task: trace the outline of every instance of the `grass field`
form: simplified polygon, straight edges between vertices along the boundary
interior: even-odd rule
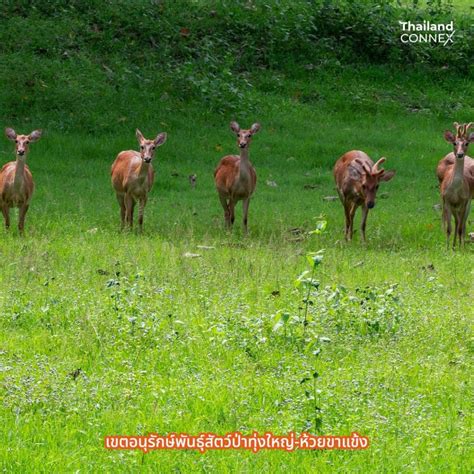
[[[472,119],[472,82],[461,79],[402,77],[402,72],[377,67],[369,71],[346,70],[333,77],[317,73],[298,82],[281,79],[281,89],[265,90],[265,76],[255,97],[256,109],[233,117],[218,117],[193,106],[157,104],[155,122],[117,124],[117,133],[105,136],[58,133],[50,129],[30,150],[29,161],[37,188],[27,219],[25,237],[1,230],[0,312],[1,464],[6,472],[430,472],[472,472],[472,340],[474,244],[458,252],[446,251],[438,210],[439,196],[434,171],[437,161],[450,150],[441,133],[455,121]],[[103,447],[103,436],[113,434],[229,432],[234,430],[285,433],[292,431],[343,435],[356,431],[371,438],[371,448],[362,452],[198,452],[107,452]],[[322,199],[335,194],[331,167],[341,154],[357,147],[374,157],[387,156],[386,167],[398,170],[395,179],[381,187],[378,203],[368,216],[368,244],[342,242],[343,212],[339,202]],[[136,147],[134,129],[139,126],[147,138],[167,130],[169,139],[156,156],[157,179],[146,209],[144,235],[119,232],[119,210],[109,182],[109,168],[118,151]],[[224,232],[222,214],[211,176],[220,156],[237,151],[228,123],[234,117],[244,126],[258,120],[263,124],[249,151],[260,181],[250,207],[250,235],[242,237],[240,204],[233,233]],[[325,249],[323,261],[314,274],[320,285],[311,297],[307,329],[303,332],[304,292],[294,281],[308,266],[306,253]],[[11,142],[1,140],[2,163],[13,157]],[[327,230],[321,235],[308,234],[320,220],[327,220]],[[186,176],[197,173],[197,189],[191,189]],[[30,125],[12,124],[23,132]]]

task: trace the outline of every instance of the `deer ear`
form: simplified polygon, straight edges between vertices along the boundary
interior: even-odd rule
[[[251,128],[251,130],[252,134],[253,134],[257,133],[260,129],[261,127],[259,123],[254,123]]]
[[[455,137],[451,131],[447,130],[444,133],[444,137],[446,141],[450,143],[454,143],[455,141]]]
[[[230,124],[230,127],[233,132],[237,134],[240,132],[240,127],[238,123],[234,121],[233,120]]]
[[[381,175],[380,174],[379,181],[389,181],[395,176],[396,172],[395,170],[383,170],[383,172]]]
[[[140,143],[143,139],[144,141],[144,137],[143,135],[139,129],[136,129],[136,137]]]
[[[29,138],[30,142],[34,142],[40,139],[42,135],[42,130],[35,130],[29,134]]]
[[[5,135],[6,135],[8,139],[13,141],[16,139],[17,135],[13,128],[6,128],[5,131]]]
[[[160,146],[165,143],[165,142],[167,138],[167,134],[165,132],[161,132],[163,133],[158,134],[154,141],[155,146]]]
[[[471,132],[468,137],[468,142],[470,143],[474,142],[474,132]]]

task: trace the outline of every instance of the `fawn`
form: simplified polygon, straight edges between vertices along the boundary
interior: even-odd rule
[[[235,206],[238,201],[243,200],[243,220],[244,232],[247,233],[248,229],[248,212],[250,200],[256,186],[257,176],[254,168],[249,160],[249,147],[251,143],[253,135],[257,133],[260,129],[260,123],[254,123],[250,129],[241,129],[238,123],[234,121],[230,124],[231,130],[237,135],[237,144],[240,150],[240,155],[229,155],[222,158],[219,163],[214,173],[215,183],[224,212],[226,227],[231,228],[235,219]]]
[[[5,226],[8,230],[10,226],[10,218],[9,213],[11,208],[15,207],[19,207],[19,218],[18,227],[20,234],[23,234],[26,214],[28,210],[31,198],[34,191],[34,183],[31,172],[26,163],[27,154],[29,150],[29,144],[40,139],[42,132],[41,130],[35,130],[28,135],[19,135],[11,128],[6,128],[5,133],[8,139],[15,142],[15,147],[16,161],[12,161],[5,164],[0,171],[0,203],[5,222]]]
[[[154,170],[152,164],[155,154],[156,148],[166,142],[167,134],[163,132],[157,135],[155,139],[151,140],[146,140],[138,128],[136,134],[140,147],[140,152],[129,150],[120,152],[117,156],[111,168],[111,180],[120,206],[121,224],[122,230],[127,224],[131,229],[133,226],[133,213],[136,202],[139,201],[139,215],[138,220],[140,232],[143,230],[143,220],[144,210],[147,200],[147,196],[153,185],[154,179]]]

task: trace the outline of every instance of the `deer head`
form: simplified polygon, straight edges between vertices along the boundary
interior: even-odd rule
[[[24,160],[29,149],[29,144],[38,140],[41,138],[42,132],[41,130],[35,130],[28,135],[18,135],[13,128],[6,128],[5,133],[8,139],[15,142],[15,152],[17,157]]]
[[[445,140],[452,144],[454,148],[454,153],[457,158],[462,159],[466,155],[469,144],[474,141],[474,132],[468,133],[469,128],[472,126],[472,123],[463,124],[459,124],[456,122],[454,122],[454,126],[456,130],[456,134],[453,134],[451,131],[447,130],[444,132],[444,136]]]
[[[230,123],[231,130],[236,134],[237,138],[237,144],[239,148],[243,149],[248,148],[251,142],[253,135],[257,133],[260,129],[260,123],[254,123],[250,129],[242,130],[237,122],[234,121]]]
[[[160,146],[165,143],[167,137],[167,133],[163,132],[157,135],[155,139],[151,140],[145,139],[143,135],[139,129],[136,129],[136,136],[140,146],[140,151],[141,159],[146,163],[151,163],[155,155],[156,147]]]
[[[391,180],[395,174],[395,170],[388,170],[380,169],[379,166],[385,162],[386,158],[382,157],[371,167],[368,162],[357,159],[353,160],[362,167],[363,172],[359,190],[364,199],[365,205],[371,210],[375,205],[376,196],[380,182]]]

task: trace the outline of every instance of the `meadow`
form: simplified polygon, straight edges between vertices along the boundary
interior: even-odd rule
[[[23,237],[18,236],[16,211],[9,232],[0,227],[0,462],[3,472],[472,472],[472,378],[474,270],[474,243],[459,251],[446,250],[435,164],[453,148],[442,137],[454,122],[472,122],[474,91],[472,77],[453,68],[368,63],[346,64],[331,60],[285,68],[263,68],[227,77],[241,88],[209,100],[227,76],[200,85],[203,97],[177,97],[164,71],[161,86],[138,77],[125,87],[125,81],[106,72],[104,81],[88,73],[85,48],[75,64],[57,71],[48,62],[25,62],[25,77],[14,75],[22,63],[4,50],[2,59],[14,69],[2,73],[4,82],[16,85],[21,93],[13,97],[1,90],[2,123],[24,133],[43,127],[44,137],[31,145],[28,160],[36,185]],[[226,452],[166,451],[109,451],[103,448],[104,436],[241,431],[248,434],[255,430],[283,435],[290,431],[342,435],[357,432],[370,438],[370,448],[364,451]],[[337,158],[350,149],[362,149],[375,159],[386,156],[385,169],[396,169],[395,179],[381,185],[375,208],[369,213],[366,244],[360,243],[358,212],[354,241],[346,243],[343,237],[343,211],[335,190],[332,169]],[[169,137],[155,157],[156,180],[145,211],[144,232],[120,232],[119,208],[110,183],[110,167],[119,150],[138,149],[134,130],[138,127],[148,139],[165,130]],[[248,236],[242,235],[240,203],[233,232],[227,232],[212,173],[222,155],[239,153],[228,123],[233,119],[245,127],[258,120],[263,126],[250,147],[250,159],[258,172],[257,190],[250,204]],[[13,159],[13,144],[4,137],[0,141],[1,164]],[[49,27],[39,21],[33,34],[42,36]],[[198,175],[194,190],[187,181],[190,174]],[[472,209],[467,232],[474,232]],[[41,68],[35,83],[34,67]],[[20,15],[8,24],[23,21]]]
[[[374,100],[385,84],[372,82],[370,91],[364,77],[350,84],[352,94],[362,91],[360,108],[328,90],[325,105],[301,102],[299,94],[264,97],[257,113],[242,113],[242,124],[258,119],[263,125],[249,152],[260,180],[250,207],[250,234],[245,238],[240,229],[241,206],[233,233],[225,233],[221,208],[213,186],[212,172],[220,157],[237,149],[227,121],[192,107],[174,114],[160,110],[156,126],[143,128],[147,137],[165,129],[170,139],[156,152],[157,179],[146,209],[144,234],[119,232],[119,211],[109,180],[109,168],[118,150],[136,147],[133,129],[100,137],[48,132],[31,147],[29,161],[37,187],[22,239],[15,229],[2,233],[1,311],[2,425],[2,464],[7,471],[146,470],[159,472],[249,470],[412,472],[468,472],[473,463],[468,438],[472,420],[470,364],[473,285],[473,245],[457,252],[447,251],[441,225],[434,165],[450,149],[440,134],[453,118],[411,109],[388,98]],[[371,449],[361,452],[274,453],[210,452],[204,455],[191,452],[152,453],[104,451],[103,435],[211,431],[219,433],[255,430],[282,434],[292,430],[331,434],[358,432],[371,437]],[[362,148],[374,158],[387,156],[386,169],[397,169],[397,177],[385,185],[368,222],[368,244],[343,242],[343,214],[340,202],[323,200],[335,194],[331,167],[340,154],[352,148]],[[308,266],[306,254],[323,249],[325,257],[314,273],[320,287],[312,294],[307,331],[302,320],[305,293],[294,282]],[[424,107],[435,109],[451,98],[438,84],[424,90]],[[453,87],[467,95],[457,98],[465,103],[473,92],[462,81]],[[2,140],[3,162],[12,154],[12,143]],[[310,234],[323,219],[328,224],[323,234]],[[197,188],[191,189],[187,176],[197,174]]]

